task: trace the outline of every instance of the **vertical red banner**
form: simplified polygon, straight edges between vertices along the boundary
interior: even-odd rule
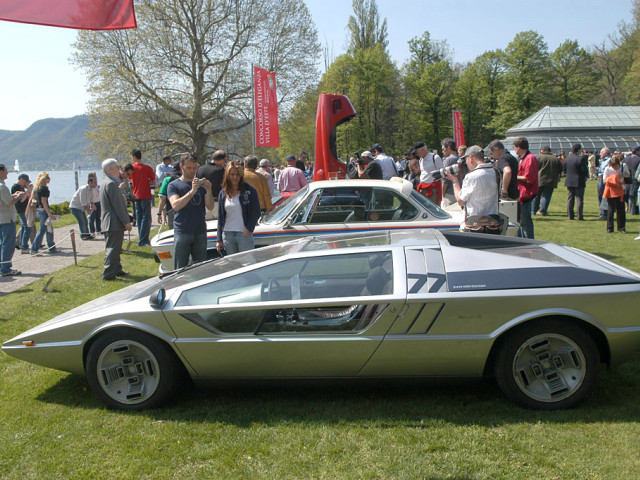
[[[462,120],[462,116],[461,112],[454,110],[453,112],[454,134],[454,139],[457,146],[466,145],[465,140],[464,133],[464,129]]]
[[[255,147],[279,147],[279,137],[278,114],[275,73],[254,66],[254,78],[255,142]]]

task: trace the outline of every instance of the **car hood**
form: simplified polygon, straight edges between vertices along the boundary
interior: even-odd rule
[[[161,286],[161,281],[157,276],[130,286],[106,295],[86,303],[59,315],[21,334],[15,339],[10,340],[4,343],[9,344],[19,338],[27,337],[31,334],[50,330],[59,326],[64,323],[69,323],[79,321],[88,318],[102,317],[110,314],[110,312],[120,311],[122,304],[131,302],[148,296],[153,291]],[[148,304],[145,299],[145,309]],[[95,314],[99,311],[99,315]]]

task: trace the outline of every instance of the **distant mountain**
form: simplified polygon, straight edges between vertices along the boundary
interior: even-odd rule
[[[99,163],[97,158],[89,157],[87,151],[89,143],[84,133],[90,128],[89,120],[86,114],[70,118],[60,119],[50,118],[36,121],[27,130],[21,131],[0,130],[0,162],[12,168],[15,160],[19,160],[21,170],[70,169],[75,161],[76,167],[93,167]]]

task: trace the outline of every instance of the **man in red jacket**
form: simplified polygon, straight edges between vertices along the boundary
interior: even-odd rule
[[[520,193],[519,202],[520,206],[519,219],[523,237],[534,239],[534,227],[531,212],[531,206],[533,198],[538,194],[538,161],[535,155],[530,152],[528,140],[524,137],[517,137],[513,143],[516,154],[520,161],[517,175],[518,187]]]
[[[135,197],[135,207],[138,231],[138,246],[150,246],[149,236],[151,224],[151,206],[153,195],[151,191],[151,186],[155,184],[155,177],[153,168],[141,162],[141,151],[136,149],[132,151],[131,155],[134,169],[131,175],[132,187],[133,193]]]

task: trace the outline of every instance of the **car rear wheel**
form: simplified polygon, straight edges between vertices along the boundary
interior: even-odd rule
[[[521,406],[528,408],[547,410],[570,408],[582,401],[594,387],[597,375],[599,360],[598,349],[593,339],[582,328],[557,320],[550,320],[526,325],[513,331],[502,341],[497,354],[494,372],[497,383],[507,396]]]
[[[86,373],[89,385],[97,396],[109,406],[120,409],[139,410],[158,406],[174,393],[184,377],[182,369],[170,348],[156,338],[139,331],[126,329],[117,329],[101,335],[91,346],[88,352],[86,364]]]

